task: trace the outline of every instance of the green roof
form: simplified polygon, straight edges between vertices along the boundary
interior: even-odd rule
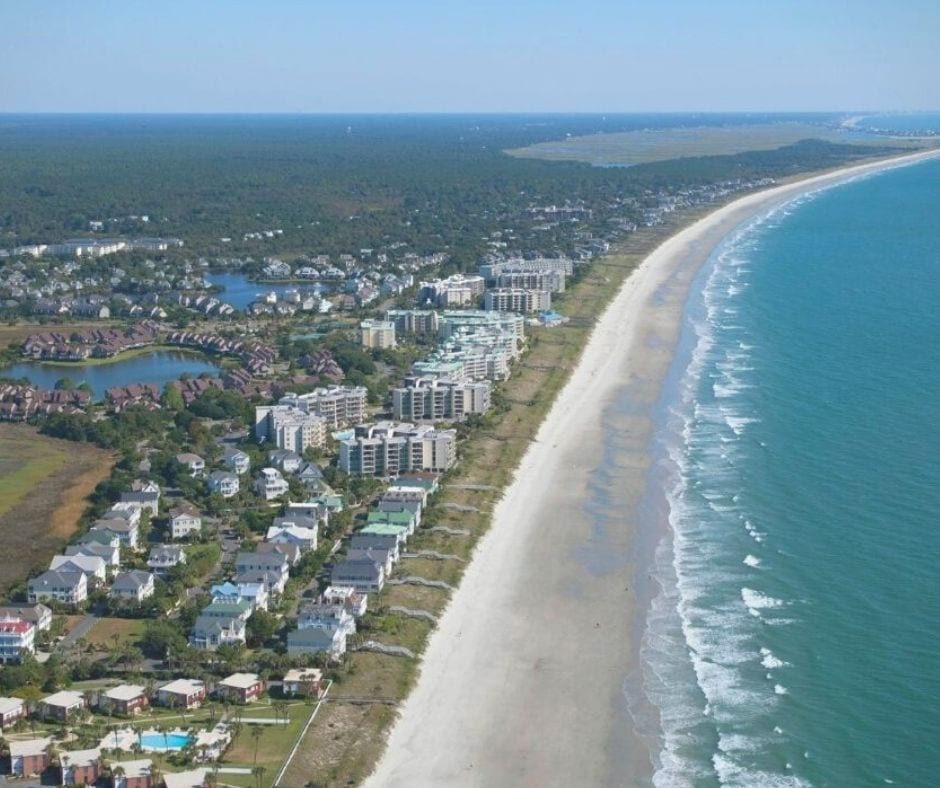
[[[368,523],[388,523],[410,525],[415,521],[414,513],[409,511],[393,512],[377,512],[373,511],[368,514]]]
[[[251,602],[244,600],[243,601],[232,603],[212,603],[203,608],[202,615],[223,616],[227,615],[236,616],[251,608]]]

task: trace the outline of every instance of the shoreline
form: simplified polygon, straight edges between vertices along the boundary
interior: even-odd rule
[[[638,538],[637,517],[649,480],[653,414],[672,363],[692,282],[721,240],[760,213],[800,195],[871,173],[938,157],[935,150],[842,168],[810,176],[736,199],[676,233],[652,251],[624,283],[600,317],[573,373],[553,404],[493,514],[493,521],[425,650],[419,680],[391,732],[385,754],[367,784],[376,786],[438,783],[468,785],[489,783],[545,785],[650,783],[654,742],[636,730],[624,690],[638,676],[639,620],[635,614]],[[618,443],[617,466],[595,452],[604,435]]]

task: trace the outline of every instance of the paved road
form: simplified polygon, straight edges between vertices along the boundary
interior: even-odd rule
[[[91,629],[98,621],[99,617],[88,613],[76,627],[59,642],[58,647],[61,650],[69,648],[88,633]]]

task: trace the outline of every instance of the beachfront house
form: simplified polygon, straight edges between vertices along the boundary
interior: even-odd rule
[[[298,696],[317,699],[321,696],[325,685],[322,671],[316,668],[291,669],[284,675],[282,683],[282,693],[287,696]]]
[[[352,559],[347,559],[337,562],[331,573],[331,585],[350,586],[360,593],[380,592],[384,584],[386,575],[382,561],[367,557]]]
[[[256,491],[260,497],[267,501],[276,499],[286,494],[289,489],[289,484],[276,468],[267,467],[261,470],[255,484]]]
[[[325,653],[332,659],[338,659],[346,652],[347,644],[347,635],[344,629],[334,629],[308,628],[306,629],[297,629],[288,633],[287,648],[288,654],[292,656],[309,655],[320,653]]]

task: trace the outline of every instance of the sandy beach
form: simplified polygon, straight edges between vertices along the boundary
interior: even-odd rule
[[[644,785],[651,781],[650,743],[634,730],[623,687],[636,669],[635,575],[647,571],[636,560],[638,506],[649,479],[653,413],[672,361],[691,284],[708,256],[736,227],[773,206],[801,194],[863,174],[939,155],[931,151],[821,174],[740,198],[669,238],[629,277],[599,320],[578,365],[550,411],[493,516],[493,522],[427,647],[417,686],[403,706],[384,755],[367,785],[374,787],[450,785],[535,786]]]

